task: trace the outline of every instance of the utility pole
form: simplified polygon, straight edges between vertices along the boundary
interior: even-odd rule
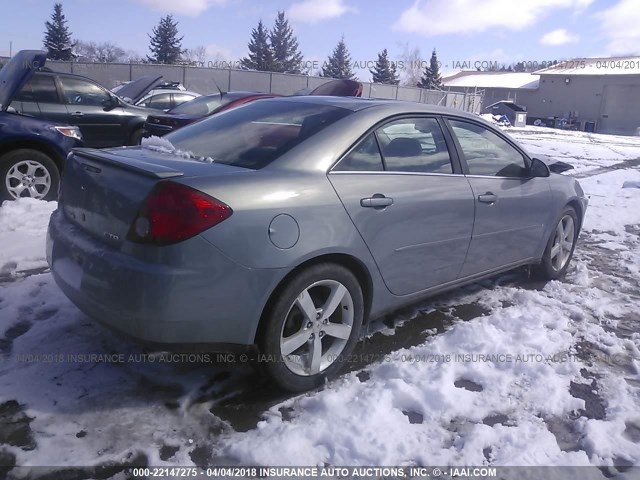
[[[9,57],[12,57],[12,41],[10,41],[9,44]]]

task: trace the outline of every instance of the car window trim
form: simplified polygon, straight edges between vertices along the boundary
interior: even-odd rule
[[[327,171],[327,174],[335,173],[344,174],[361,174],[365,173],[390,174],[433,175],[460,176],[464,174],[461,162],[456,150],[453,145],[451,135],[444,123],[440,114],[422,113],[403,113],[390,116],[378,122],[371,127],[352,144],[332,165]],[[418,172],[407,172],[391,170],[386,170],[386,163],[376,132],[381,127],[395,120],[400,120],[407,118],[430,118],[435,119],[440,127],[443,134],[449,155],[452,168],[452,173],[440,174],[442,173]],[[370,133],[373,133],[376,141],[383,165],[383,171],[336,171],[334,170],[344,158],[350,154]]]
[[[524,157],[526,167],[530,168],[531,162],[531,158],[511,139],[502,132],[491,126],[463,117],[458,117],[451,115],[443,115],[442,119],[448,131],[457,152],[460,163],[462,167],[462,171],[465,176],[471,178],[481,178],[510,179],[515,179],[522,180],[532,178],[524,176],[522,177],[502,176],[488,175],[470,174],[468,166],[462,148],[449,120],[472,124],[485,129],[495,134],[507,143]]]
[[[389,170],[380,171],[368,170],[348,171],[333,171],[329,173],[337,175],[362,174],[381,175],[399,175],[422,176],[440,176],[462,178],[463,175],[456,173],[447,173],[425,172],[394,171],[396,170],[388,171]]]

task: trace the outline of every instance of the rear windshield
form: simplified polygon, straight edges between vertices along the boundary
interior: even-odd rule
[[[196,115],[205,116],[211,113],[222,104],[221,95],[208,95],[206,96],[201,96],[181,104],[170,111],[169,113],[177,114]]]
[[[253,103],[219,114],[178,130],[164,137],[178,150],[189,153],[196,157],[209,158],[218,163],[253,169],[261,169],[303,141],[314,135],[326,127],[350,114],[350,110],[332,106],[292,102],[268,101],[253,102]]]

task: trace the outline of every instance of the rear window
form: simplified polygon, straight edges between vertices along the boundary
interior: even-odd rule
[[[348,115],[351,111],[340,107],[292,102],[279,102],[262,101],[252,103],[209,118],[178,130],[164,137],[178,150],[189,152],[197,157],[211,158],[214,162],[252,169],[261,169],[296,146],[325,128]]]

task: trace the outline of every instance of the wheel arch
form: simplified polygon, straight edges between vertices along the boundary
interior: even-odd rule
[[[584,213],[582,204],[580,202],[577,198],[572,198],[574,199],[569,200],[564,208],[569,207],[573,208],[577,215],[578,223],[578,230],[580,230],[582,226],[583,217]]]
[[[47,143],[32,139],[21,139],[0,144],[0,157],[13,151],[25,149],[38,151],[50,157],[57,167],[60,173],[62,172],[65,160],[55,148]]]
[[[278,283],[269,296],[263,308],[257,328],[254,337],[254,343],[258,340],[266,323],[265,319],[279,294],[292,278],[300,272],[314,265],[322,263],[333,263],[346,268],[354,274],[362,290],[364,306],[363,324],[368,321],[373,299],[373,280],[369,271],[365,264],[355,257],[351,255],[342,253],[327,253],[306,260],[299,264],[285,275]]]

